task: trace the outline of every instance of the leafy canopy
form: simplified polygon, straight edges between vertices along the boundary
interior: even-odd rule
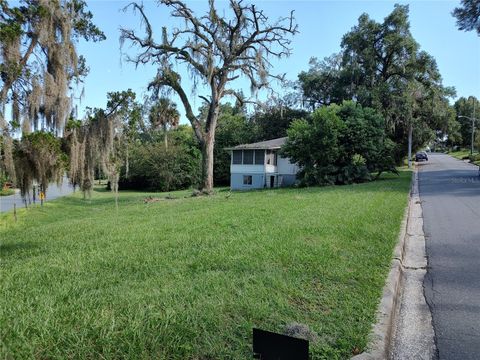
[[[339,105],[334,104],[317,109],[308,120],[303,119],[294,121],[289,129],[287,142],[282,151],[284,156],[288,157],[302,168],[299,176],[303,184],[307,185],[330,184],[345,184],[370,180],[372,172],[394,171],[394,162],[391,156],[392,142],[385,136],[384,127],[384,120],[378,112],[371,108],[364,108],[360,104],[350,101],[346,101]]]

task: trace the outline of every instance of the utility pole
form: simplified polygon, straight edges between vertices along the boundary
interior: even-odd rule
[[[408,168],[410,169],[412,166],[412,147],[413,129],[413,124],[410,122],[408,134]]]
[[[473,103],[473,108],[472,123],[471,140],[471,149],[470,154],[473,155],[474,149],[474,142],[475,124],[475,112],[476,98],[474,97],[472,97]]]

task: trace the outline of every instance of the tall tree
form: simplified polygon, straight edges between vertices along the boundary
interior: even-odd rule
[[[253,140],[256,141],[268,140],[287,136],[287,130],[292,122],[296,119],[304,118],[308,115],[307,111],[300,109],[296,109],[285,106],[277,106],[271,105],[266,107],[260,108],[250,117],[251,124],[254,129]]]
[[[448,124],[452,125],[452,114],[448,107],[448,98],[454,94],[454,90],[443,86],[441,77],[434,58],[421,49],[411,34],[408,16],[408,6],[396,5],[394,10],[380,23],[372,19],[366,14],[361,15],[357,24],[343,37],[341,45],[342,50],[340,55],[335,55],[321,62],[312,61],[310,71],[299,74],[299,80],[308,104],[327,104],[332,101],[354,100],[367,107],[372,107],[380,111],[385,120],[386,133],[397,145],[395,150],[397,163],[402,161],[409,149],[420,146],[435,136],[435,131],[439,129],[445,130]],[[337,60],[341,55],[341,63]]]
[[[140,47],[142,52],[132,59],[136,64],[154,63],[159,65],[157,75],[151,85],[166,87],[171,89],[179,96],[185,109],[186,116],[190,122],[200,143],[202,151],[202,179],[201,188],[207,193],[213,190],[213,167],[215,134],[221,101],[228,95],[243,99],[242,95],[234,88],[235,80],[243,76],[249,81],[252,89],[268,87],[269,79],[276,76],[270,74],[270,57],[280,58],[290,54],[290,35],[297,33],[297,27],[294,22],[293,13],[271,24],[265,13],[254,5],[248,5],[236,0],[229,0],[230,16],[218,13],[213,0],[208,2],[208,12],[202,16],[198,16],[181,0],[162,0],[158,2],[170,8],[172,17],[181,19],[180,28],[175,28],[169,32],[163,27],[161,41],[155,41],[152,27],[142,5],[132,4],[133,8],[139,12],[145,25],[146,35],[141,37],[134,30],[122,29],[121,41],[127,40]],[[204,89],[208,94],[199,96],[208,105],[208,112],[205,121],[201,121],[194,113],[188,96],[180,75],[176,70],[179,65],[183,65],[199,85],[198,90]]]
[[[458,121],[460,124],[460,132],[462,139],[460,145],[467,147],[471,147],[472,139],[472,131],[474,131],[474,126],[472,129],[472,122],[471,118],[479,118],[478,114],[480,114],[480,102],[477,98],[473,96],[469,96],[468,98],[462,97],[457,100],[454,105]],[[477,126],[479,125],[477,121]]]
[[[459,30],[470,31],[475,30],[480,37],[480,0],[462,0],[461,5],[463,6],[455,8],[452,14],[457,20],[457,25]]]
[[[165,148],[168,148],[168,141],[167,132],[169,128],[174,128],[178,126],[180,118],[180,113],[178,112],[176,104],[169,99],[164,97],[159,97],[150,108],[149,113],[149,118],[150,124],[153,129],[157,129],[162,128],[164,133],[164,140]]]
[[[14,160],[17,177],[16,185],[20,189],[21,195],[26,205],[30,197],[30,191],[35,180],[38,184],[39,188],[46,195],[50,182],[54,181],[61,183],[65,167],[65,155],[61,149],[60,139],[48,132],[38,131],[23,136],[21,140],[15,142],[15,152]]]
[[[302,71],[298,76],[298,78],[303,95],[303,105],[313,110],[317,107],[341,102],[344,98],[342,82],[342,54],[334,54],[320,61],[314,57],[309,61],[310,69],[307,71]]]
[[[230,181],[230,154],[224,148],[234,146],[241,144],[252,142],[254,134],[252,132],[252,128],[251,124],[248,120],[245,112],[228,103],[226,104],[222,104],[219,115],[215,141],[214,158],[214,180],[216,184],[228,185]]]
[[[124,91],[107,93],[108,98],[106,110],[102,109],[92,109],[90,114],[84,123],[76,124],[69,129],[70,159],[70,168],[69,175],[71,183],[79,184],[85,196],[90,194],[93,185],[95,168],[101,166],[103,173],[107,175],[111,189],[115,196],[116,205],[118,205],[118,184],[120,176],[120,170],[126,161],[128,163],[128,150],[129,135],[138,119],[137,106],[135,99],[135,93],[130,90]]]
[[[24,135],[34,130],[41,130],[55,133],[62,130],[71,110],[71,100],[69,96],[71,80],[80,81],[87,71],[84,58],[78,55],[75,48],[77,40],[82,37],[88,40],[101,40],[106,37],[91,21],[92,15],[86,8],[86,3],[82,0],[21,0],[19,6],[11,6],[4,0],[0,0],[0,130],[4,142],[2,160],[0,166],[1,170],[6,171],[13,180],[15,176],[12,153],[12,134],[20,129]],[[11,120],[6,120],[6,106],[11,105]]]

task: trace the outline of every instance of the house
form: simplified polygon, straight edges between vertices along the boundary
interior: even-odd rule
[[[237,190],[258,189],[280,187],[293,185],[296,180],[296,175],[300,168],[295,164],[290,163],[289,159],[279,156],[279,149],[285,144],[287,137],[275,139],[249,144],[240,145],[224,149],[230,152],[231,156],[231,164],[230,168],[231,178],[231,190]]]

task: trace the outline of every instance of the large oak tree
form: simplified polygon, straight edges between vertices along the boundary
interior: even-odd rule
[[[0,0],[0,133],[3,143],[0,165],[0,172],[6,172],[11,180],[15,180],[15,169],[13,155],[13,133],[27,135],[32,131],[41,130],[43,134],[50,133],[54,134],[61,133],[71,110],[71,81],[80,81],[87,71],[84,58],[76,53],[76,44],[80,36],[87,40],[101,40],[106,37],[92,22],[92,15],[87,9],[85,0],[22,0],[12,7],[4,0]],[[48,151],[37,151],[42,143],[47,145],[50,141],[38,141],[34,147],[23,144],[35,158],[39,165],[45,167],[50,163]],[[34,179],[41,184],[55,179],[37,176],[38,170],[21,168],[23,174],[34,174],[27,179],[23,175],[22,187],[30,188]],[[7,119],[7,105],[11,106],[11,118]]]
[[[246,4],[241,1],[229,0],[230,16],[219,14],[213,0],[209,1],[207,14],[200,16],[196,15],[184,2],[177,0],[162,0],[157,2],[171,10],[171,17],[180,19],[179,26],[168,31],[164,26],[160,38],[155,38],[150,20],[147,16],[142,5],[132,4],[133,8],[139,12],[145,25],[146,34],[138,35],[134,30],[122,29],[121,39],[129,41],[140,48],[140,52],[133,58],[128,58],[138,64],[155,64],[159,67],[157,75],[150,85],[167,87],[178,95],[185,109],[186,116],[190,122],[200,143],[202,151],[202,182],[199,187],[209,193],[213,187],[213,168],[215,133],[221,102],[224,97],[231,96],[243,100],[243,96],[235,87],[235,81],[242,76],[249,80],[252,90],[267,87],[270,79],[275,76],[270,73],[271,67],[270,59],[284,57],[290,54],[290,36],[298,32],[292,13],[271,23],[265,13],[254,5]],[[208,111],[205,120],[200,119],[192,110],[191,100],[179,73],[176,69],[183,65],[187,73],[191,74],[197,84],[197,91],[205,90],[205,95],[198,95],[206,104]]]
[[[380,23],[371,18],[366,14],[361,15],[356,25],[342,37],[341,54],[335,54],[321,62],[313,58],[310,70],[299,75],[299,81],[305,97],[305,102],[314,108],[320,105],[326,105],[344,100],[355,100],[363,106],[377,109],[385,119],[386,134],[396,143],[395,156],[397,162],[402,161],[408,151],[420,147],[426,142],[435,138],[438,133],[446,134],[456,125],[454,115],[447,99],[454,94],[454,89],[443,86],[441,76],[434,58],[426,52],[421,50],[410,31],[408,6],[395,5],[394,10]]]

